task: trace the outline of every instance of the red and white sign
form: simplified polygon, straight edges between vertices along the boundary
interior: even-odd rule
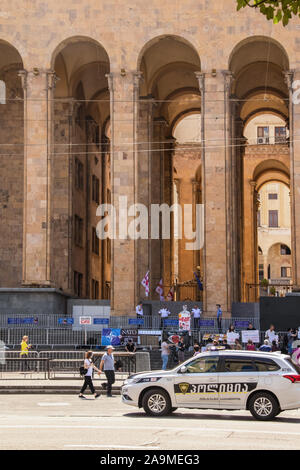
[[[188,312],[185,305],[183,308],[183,311],[179,313],[179,329],[187,331],[190,330],[191,324],[191,315],[189,311]]]
[[[79,318],[79,324],[82,325],[92,325],[92,318],[89,316],[82,316],[80,317]]]

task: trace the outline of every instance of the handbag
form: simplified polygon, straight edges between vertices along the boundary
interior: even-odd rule
[[[79,369],[79,372],[81,376],[85,376],[87,374],[88,370],[89,369],[87,369],[83,366],[82,365]]]

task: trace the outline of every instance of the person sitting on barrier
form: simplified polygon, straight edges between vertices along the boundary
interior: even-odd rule
[[[28,370],[30,369],[27,361],[29,354],[29,349],[33,346],[30,344],[28,344],[28,336],[23,336],[21,344],[21,348],[20,357],[25,360],[22,363],[22,370]]]
[[[80,391],[79,398],[83,398],[84,399],[86,398],[83,394],[87,387],[89,387],[92,393],[95,397],[96,398],[100,397],[100,394],[96,393],[93,383],[92,378],[93,374],[93,370],[97,370],[100,375],[100,371],[95,365],[92,361],[93,353],[92,351],[88,351],[85,355],[84,365],[83,367],[86,372],[84,375],[84,383]]]

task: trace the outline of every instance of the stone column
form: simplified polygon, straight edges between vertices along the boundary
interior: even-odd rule
[[[299,133],[300,125],[300,104],[293,104],[293,89],[292,85],[295,80],[300,80],[300,70],[295,70],[285,72],[285,79],[289,92],[289,138],[290,160],[290,193],[291,215],[291,245],[292,267],[292,281],[294,285],[300,285],[300,249],[296,248],[300,246],[300,196],[299,192],[300,182],[300,146]]]
[[[136,202],[137,174],[137,167],[135,143],[136,139],[137,108],[138,84],[138,76],[133,72],[124,72],[124,74],[112,73],[108,75],[110,95],[111,117],[111,173],[112,195],[112,204],[119,217],[119,197],[126,196],[128,208]],[[116,238],[112,240],[111,267],[112,271],[111,286],[111,315],[127,315],[135,311],[135,306],[137,301],[136,282],[137,278],[136,251],[136,242],[128,236],[124,238],[120,232],[119,218],[115,226]],[[122,222],[126,228],[126,222],[122,216]]]
[[[221,304],[225,314],[231,310],[231,285],[232,279],[230,263],[231,229],[229,218],[229,208],[230,195],[229,186],[231,179],[230,153],[228,149],[230,145],[229,134],[229,126],[227,98],[229,90],[227,73],[223,71],[217,71],[214,73],[196,72],[201,93],[201,120],[202,124],[201,141],[203,199],[205,224],[204,233],[204,250],[203,263],[204,289],[204,312],[211,316],[216,310],[216,304]]]
[[[153,130],[153,112],[154,100],[150,95],[146,97],[140,97],[138,103],[138,120],[136,124],[137,128],[136,139],[137,169],[137,203],[142,204],[148,209],[148,238],[141,239],[137,239],[137,294],[139,298],[145,298],[145,290],[140,281],[148,270],[150,277],[150,291],[149,298],[152,297],[156,281],[155,276],[153,276],[152,253],[151,226],[152,181],[152,175],[153,161],[152,152]]]
[[[256,182],[252,180],[248,180],[246,175],[244,178],[244,215],[243,256],[244,262],[243,266],[244,282],[244,291],[243,300],[252,302],[256,300],[256,289],[253,285],[250,289],[249,285],[257,283],[257,212],[256,200],[257,202]],[[250,298],[248,294],[248,293],[250,293]]]
[[[51,119],[53,103],[52,99],[55,81],[55,75],[53,71],[47,71],[35,69],[28,71],[20,71],[24,93],[24,212],[23,235],[23,284],[29,286],[47,286],[51,285],[50,260],[50,170],[51,155],[50,146],[52,131],[52,123]]]

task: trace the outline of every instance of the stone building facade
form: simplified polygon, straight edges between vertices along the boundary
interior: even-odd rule
[[[218,302],[229,315],[232,302],[245,301],[245,285],[257,283],[257,191],[261,183],[277,179],[289,185],[291,202],[291,251],[293,284],[300,284],[300,145],[299,141],[300,106],[292,100],[293,81],[300,79],[299,20],[294,18],[287,27],[274,26],[252,8],[237,12],[235,0],[166,2],[136,0],[134,6],[124,0],[109,3],[96,0],[66,0],[63,5],[51,0],[47,4],[29,0],[2,0],[0,19],[0,78],[6,85],[6,101],[0,105],[0,179],[0,203],[1,217],[0,240],[0,288],[52,287],[71,295],[86,298],[111,298],[112,315],[130,314],[143,294],[140,281],[149,269],[152,295],[157,281],[162,278],[165,286],[172,286],[176,272],[188,282],[198,266],[203,282],[203,304],[205,314],[212,315]],[[199,203],[204,204],[204,246],[198,251],[185,253],[182,240],[155,238],[134,240],[129,237],[112,237],[99,241],[96,234],[100,216],[95,213],[99,204],[112,204],[117,211],[124,195],[129,205],[141,203],[150,210],[152,204]],[[289,129],[289,141],[281,145],[256,146],[246,141],[243,130],[251,118],[267,112],[283,117]],[[201,143],[180,147],[174,138],[174,127],[183,117],[200,112]],[[153,221],[149,210],[149,228]],[[171,215],[171,233],[175,218]]]

